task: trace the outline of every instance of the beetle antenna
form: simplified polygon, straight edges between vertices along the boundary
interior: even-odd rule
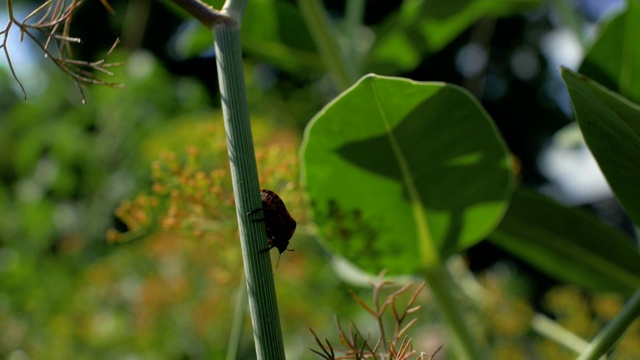
[[[274,269],[273,276],[275,276],[275,274],[278,268],[281,256],[281,252],[278,256],[277,265],[276,263],[276,268]]]

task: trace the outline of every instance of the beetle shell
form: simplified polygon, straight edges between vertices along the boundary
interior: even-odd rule
[[[296,229],[297,223],[288,212],[284,203],[278,195],[272,191],[267,189],[261,189],[262,208],[268,241],[270,246],[262,251],[267,251],[274,247],[278,249],[281,255],[287,249],[290,240]]]

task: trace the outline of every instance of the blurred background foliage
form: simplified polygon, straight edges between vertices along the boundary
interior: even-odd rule
[[[238,291],[244,284],[211,35],[167,1],[137,0],[111,4],[117,12],[112,17],[98,1],[85,3],[73,20],[72,33],[84,41],[73,49],[77,58],[90,60],[102,57],[117,36],[123,41],[112,57],[126,62],[112,80],[126,84],[123,89],[89,87],[85,106],[73,83],[27,43],[8,42],[18,76],[25,84],[29,98],[23,100],[4,60],[0,66],[0,356],[11,359],[208,359],[225,357]],[[374,71],[384,75],[399,75],[422,81],[445,81],[462,85],[479,98],[498,125],[520,165],[520,181],[575,204],[599,211],[598,215],[627,230],[630,226],[608,192],[568,200],[561,184],[539,164],[557,131],[570,122],[569,103],[556,69],[558,63],[576,67],[591,38],[575,27],[591,29],[593,35],[611,14],[622,9],[623,1],[367,1],[362,26],[350,29],[345,1],[324,1],[332,20],[342,32],[353,35],[340,40],[354,44],[352,57],[363,73]],[[288,357],[311,358],[308,326],[334,340],[333,313],[344,321],[356,321],[362,330],[373,324],[348,294],[349,285],[343,282],[314,238],[298,176],[298,149],[303,127],[319,108],[336,95],[294,1],[251,0],[243,24],[246,77],[261,184],[279,193],[300,225],[290,245],[297,251],[285,254],[275,275]],[[495,359],[567,358],[573,354],[533,333],[528,324],[535,310],[548,314],[579,335],[589,338],[622,306],[622,299],[610,294],[592,294],[573,287],[564,287],[485,242],[472,248],[465,259],[488,291],[478,303],[486,317],[477,319]],[[413,331],[417,349],[430,353],[447,341],[426,311]],[[621,359],[640,357],[640,325],[631,329],[615,354]],[[246,318],[237,358],[252,358],[252,335]],[[19,3],[18,11],[25,14],[40,4],[36,0]],[[358,288],[356,292],[366,299],[370,290]],[[419,303],[429,303],[429,294],[422,294]]]

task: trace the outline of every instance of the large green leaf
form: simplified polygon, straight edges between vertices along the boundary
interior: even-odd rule
[[[528,262],[543,271],[562,280],[578,284],[590,289],[605,291],[614,291],[629,295],[640,287],[640,255],[630,239],[619,231],[606,225],[585,212],[565,207],[541,196],[527,191],[517,190],[513,195],[510,206],[502,222],[490,237],[490,241]]]
[[[640,35],[640,2],[636,1],[628,1],[628,9],[614,18],[604,25],[599,37],[587,54],[579,71],[613,90],[618,92],[639,104],[640,102]]]
[[[636,224],[640,224],[640,187],[637,182],[640,177],[640,107],[582,75],[574,73],[566,69],[561,69],[562,75],[570,94],[577,120],[587,144],[593,154],[613,191],[628,214]]]
[[[475,244],[489,234],[500,220],[506,208],[512,182],[512,175],[508,153],[490,118],[473,98],[461,88],[441,83],[420,83],[402,79],[368,75],[324,108],[308,125],[303,145],[303,178],[311,200],[317,225],[329,248],[365,270],[376,272],[385,267],[395,273],[410,273],[437,263],[441,257]]]

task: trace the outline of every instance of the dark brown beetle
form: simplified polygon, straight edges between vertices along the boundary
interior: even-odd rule
[[[284,203],[278,195],[272,191],[267,189],[261,189],[262,209],[255,209],[247,214],[249,215],[262,210],[264,218],[252,220],[254,222],[264,221],[265,223],[269,246],[259,252],[266,252],[276,247],[281,255],[285,250],[292,251],[294,249],[287,249],[290,240],[296,229],[296,222],[289,214]]]

